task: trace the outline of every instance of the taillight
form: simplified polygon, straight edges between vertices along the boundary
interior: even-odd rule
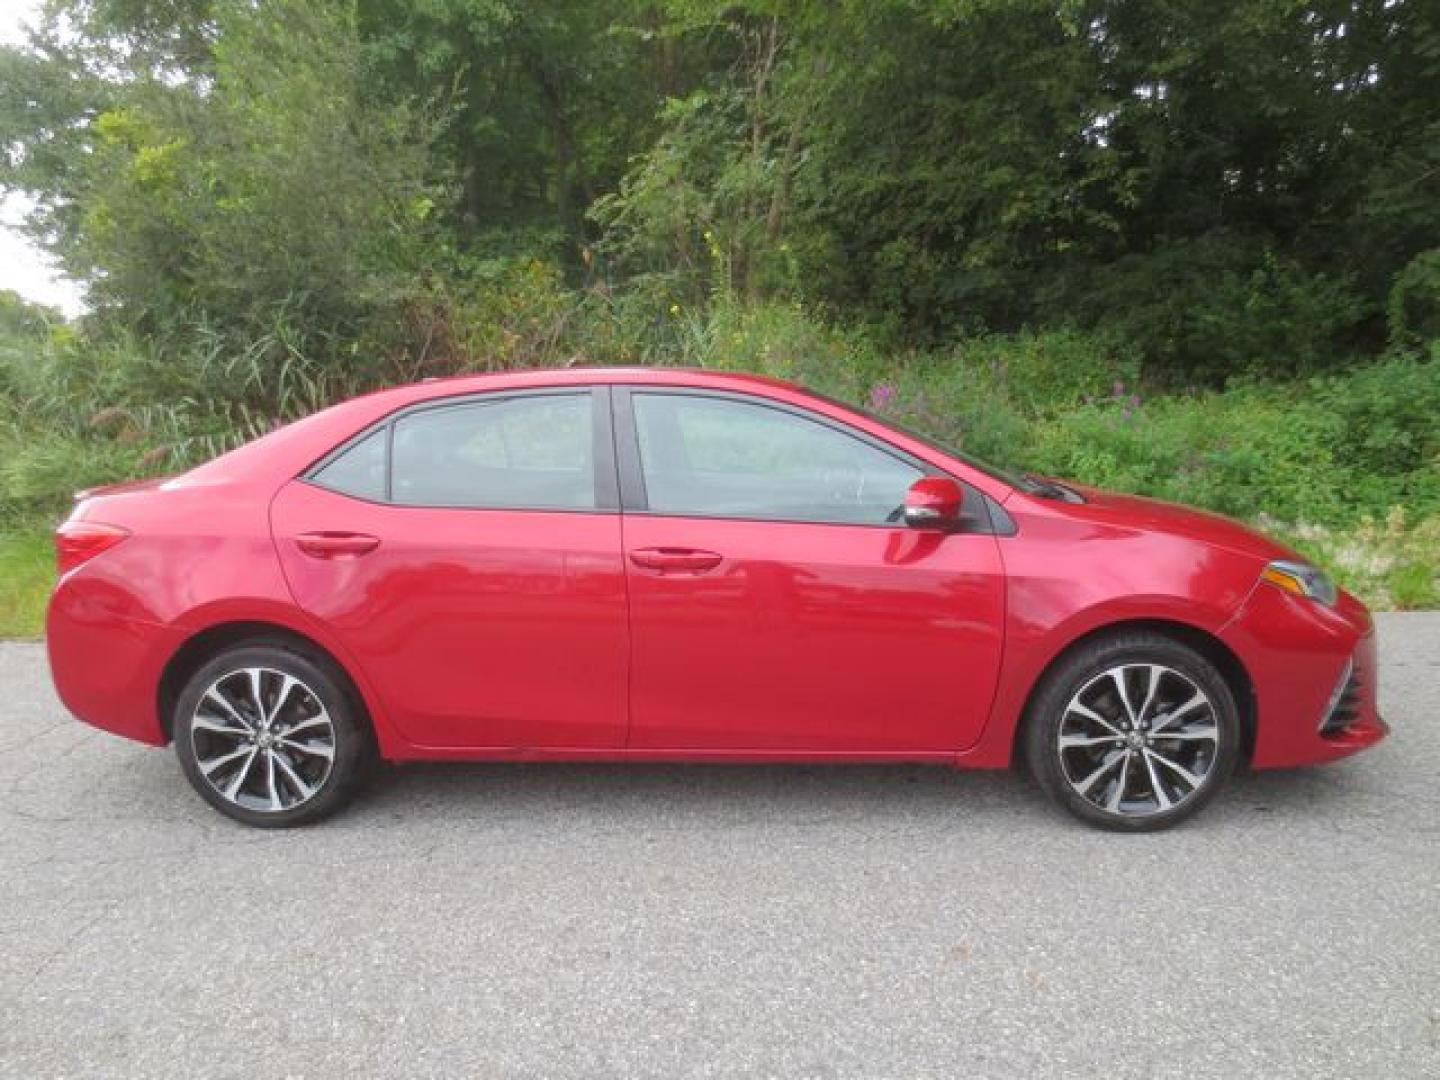
[[[55,532],[55,543],[58,574],[62,576],[112,547],[130,535],[129,531],[121,527],[82,520],[64,522]]]

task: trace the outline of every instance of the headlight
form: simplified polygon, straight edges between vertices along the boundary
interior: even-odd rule
[[[1333,606],[1337,600],[1338,594],[1335,584],[1325,572],[1309,564],[1287,560],[1278,560],[1268,564],[1261,574],[1262,579],[1286,591]]]

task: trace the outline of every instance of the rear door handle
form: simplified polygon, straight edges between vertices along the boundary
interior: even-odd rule
[[[696,549],[672,547],[655,547],[634,550],[629,553],[630,560],[636,567],[663,572],[687,572],[698,573],[715,569],[723,560],[723,556],[714,552]]]
[[[379,538],[371,535],[351,532],[326,531],[301,534],[295,538],[296,545],[305,554],[315,558],[328,559],[359,556],[374,550],[380,543]]]

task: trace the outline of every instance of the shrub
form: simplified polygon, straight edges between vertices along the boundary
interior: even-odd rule
[[[1393,355],[1375,363],[1358,367],[1342,376],[1313,380],[1309,387],[1315,403],[1335,415],[1341,426],[1335,455],[1359,474],[1386,477],[1432,470],[1440,463],[1440,342],[1434,355],[1427,358],[1405,354]]]
[[[1025,331],[1012,335],[983,335],[961,341],[955,348],[956,359],[977,374],[986,373],[1019,410],[1031,414],[1046,414],[1081,404],[1084,400],[1128,393],[1137,387],[1140,375],[1140,357],[1136,351],[1115,335],[1067,329],[1051,331]]]
[[[1395,278],[1388,297],[1387,320],[1392,343],[1397,346],[1412,347],[1425,341],[1440,338],[1440,247],[1418,254]]]
[[[733,370],[751,371],[802,382],[838,396],[855,396],[883,371],[886,364],[872,343],[862,332],[835,327],[805,313],[797,303],[770,302],[747,305],[722,301],[686,319],[687,334],[682,338],[679,358],[682,363]]]
[[[1131,255],[1095,272],[1093,285],[1068,284],[1047,302],[1059,311],[1089,310],[1096,324],[1143,348],[1149,372],[1175,382],[1196,380],[1217,386],[1232,374],[1284,377],[1324,370],[1341,360],[1336,343],[1352,330],[1365,312],[1348,280],[1312,273],[1274,254],[1217,234],[1199,239],[1168,244],[1144,255]]]
[[[0,439],[0,502],[7,518],[32,514],[53,515],[64,510],[74,492],[94,485],[118,480],[143,473],[140,454],[111,440],[87,440],[55,433],[44,441],[12,435]]]
[[[1440,510],[1440,462],[1434,418],[1440,411],[1440,367],[1435,360],[1398,356],[1378,364],[1300,384],[1244,383],[1223,394],[1170,395],[1143,401],[1127,398],[1101,400],[1035,425],[1031,463],[1038,469],[1092,483],[1192,503],[1245,518],[1261,510],[1290,521],[1353,523],[1368,515],[1382,517],[1394,506],[1405,506],[1418,515]]]
[[[1004,381],[996,377],[988,364],[973,364],[951,357],[946,363],[917,357],[872,385],[867,404],[875,411],[965,453],[1002,465],[1025,459],[1030,434],[1027,421],[1008,394]]]

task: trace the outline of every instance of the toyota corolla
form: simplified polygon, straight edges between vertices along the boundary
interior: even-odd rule
[[[1004,768],[1023,761],[1054,800],[1086,822],[1126,831],[1168,827],[1201,809],[1240,763],[1259,769],[1327,762],[1377,743],[1387,731],[1376,710],[1375,638],[1367,609],[1295,554],[1235,522],[1195,510],[1001,471],[862,412],[776,380],[713,372],[579,369],[436,380],[356,398],[285,427],[180,476],[84,492],[56,536],[60,576],[48,613],[48,649],[59,697],[84,722],[157,747],[173,745],[186,778],[215,809],[251,826],[300,825],[335,811],[355,792],[372,761],[433,759],[748,762],[921,762],[963,768]]]

